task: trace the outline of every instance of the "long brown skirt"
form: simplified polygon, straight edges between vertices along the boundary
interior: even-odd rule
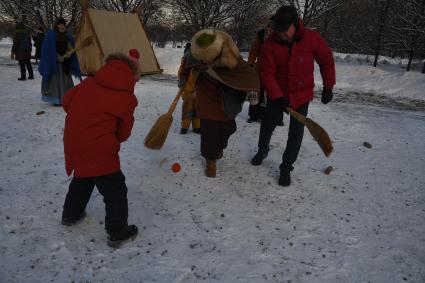
[[[235,120],[226,121],[222,121],[201,119],[201,152],[202,156],[209,160],[214,159],[218,159],[222,150],[224,150],[227,146],[229,137],[236,132],[236,124]]]

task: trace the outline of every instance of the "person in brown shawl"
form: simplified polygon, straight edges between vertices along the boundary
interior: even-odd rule
[[[236,126],[235,117],[241,111],[243,102],[245,101],[246,93],[251,91],[256,92],[260,92],[260,82],[257,73],[241,57],[238,49],[230,36],[223,31],[210,29],[205,29],[196,33],[193,37],[191,43],[191,56],[192,60],[188,60],[184,73],[192,71],[196,79],[195,86],[198,101],[197,108],[197,112],[201,121],[201,154],[206,160],[206,166],[205,173],[207,177],[216,177],[216,162],[223,157],[223,151],[227,146],[229,137],[236,131]]]

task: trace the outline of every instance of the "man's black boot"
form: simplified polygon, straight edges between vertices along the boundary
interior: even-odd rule
[[[84,211],[80,217],[76,218],[69,218],[62,216],[61,224],[65,226],[72,226],[78,224],[84,220],[86,216],[86,212]]]
[[[268,156],[269,149],[268,147],[266,148],[259,148],[259,149],[255,156],[252,158],[251,163],[252,165],[256,166],[261,165],[262,161]]]
[[[280,171],[279,184],[280,186],[284,186],[285,187],[290,185],[291,184],[290,171],[291,170],[285,169],[281,169]]]
[[[107,245],[113,248],[118,248],[124,244],[132,240],[136,237],[138,233],[138,229],[137,226],[133,225],[128,225],[121,231],[115,235],[110,235],[108,236]]]

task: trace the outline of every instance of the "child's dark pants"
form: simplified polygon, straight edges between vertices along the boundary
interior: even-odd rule
[[[62,218],[70,220],[75,219],[79,219],[85,211],[86,206],[90,198],[94,188],[96,186],[103,198],[105,205],[106,214],[105,219],[105,228],[108,234],[113,235],[118,233],[127,226],[128,211],[127,190],[124,174],[120,170],[114,173],[102,176],[83,178],[73,178],[70,184],[68,193],[67,193],[64,205]]]

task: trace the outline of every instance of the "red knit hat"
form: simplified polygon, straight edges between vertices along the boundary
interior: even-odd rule
[[[133,48],[129,50],[129,57],[136,66],[138,66],[138,68],[140,68],[139,61],[140,55],[138,50],[134,48]],[[136,80],[134,81],[138,81],[140,77],[140,75],[135,75],[134,79]]]
[[[134,58],[138,60],[140,57],[139,51],[137,49],[133,48],[129,50],[129,56],[132,58]]]

